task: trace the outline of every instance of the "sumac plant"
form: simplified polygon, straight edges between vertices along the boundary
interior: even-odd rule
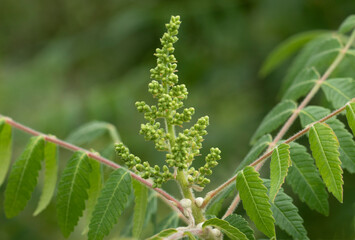
[[[188,95],[187,87],[179,82],[177,72],[177,61],[174,55],[174,47],[181,21],[178,15],[172,17],[161,40],[161,48],[156,49],[157,65],[151,71],[151,81],[148,85],[148,90],[156,101],[155,105],[149,105],[142,101],[136,103],[137,110],[143,114],[146,122],[141,125],[140,133],[148,141],[152,141],[157,149],[165,154],[165,164],[152,166],[144,157],[135,156],[120,140],[114,126],[101,122],[90,123],[77,130],[65,141],[29,128],[5,116],[0,117],[0,184],[7,182],[4,199],[4,212],[9,219],[15,217],[24,209],[36,187],[40,170],[44,160],[44,183],[41,197],[33,215],[42,213],[56,194],[57,223],[65,238],[71,234],[85,211],[86,223],[83,230],[89,240],[102,239],[108,235],[128,205],[134,201],[133,215],[125,221],[125,238],[143,239],[142,231],[150,221],[157,208],[156,203],[157,196],[171,208],[172,213],[152,230],[150,239],[229,239],[252,240],[263,234],[270,239],[277,239],[276,224],[294,239],[308,239],[306,228],[291,197],[283,191],[282,186],[288,184],[301,201],[313,210],[325,215],[329,214],[328,195],[343,203],[343,171],[355,172],[355,144],[353,137],[355,130],[355,83],[353,79],[355,71],[355,15],[347,18],[336,32],[309,32],[298,35],[286,41],[271,54],[260,72],[266,76],[294,52],[300,50],[285,78],[282,90],[282,99],[263,119],[251,140],[251,149],[239,166],[235,166],[235,174],[214,190],[207,192],[204,197],[195,197],[195,191],[201,192],[210,181],[209,177],[216,165],[223,162],[220,149],[213,147],[205,157],[205,163],[200,168],[194,167],[194,160],[200,153],[209,122],[208,116],[202,116],[188,128],[183,128],[184,124],[192,121],[195,110],[191,107],[184,108],[184,101]],[[33,135],[23,153],[13,164],[10,171],[13,127]],[[89,142],[106,133],[116,145],[111,144],[101,154],[78,146]],[[75,152],[60,174],[57,185],[58,159],[58,146]],[[320,90],[332,107],[332,110],[321,106],[309,106],[310,101]],[[168,181],[174,181],[180,190],[181,196],[172,196],[160,187]],[[126,166],[121,166],[105,157],[112,150]],[[303,129],[293,134],[287,133],[298,118]],[[221,212],[221,207],[228,196],[235,196],[226,212]],[[260,178],[259,171],[264,166],[269,169],[269,179]],[[246,217],[234,214],[239,202],[246,212]],[[297,142],[301,137],[309,140],[302,143]],[[278,129],[275,138],[270,134]],[[342,122],[346,119],[350,129]],[[336,118],[342,115],[342,121]],[[285,138],[286,133],[291,137]]]

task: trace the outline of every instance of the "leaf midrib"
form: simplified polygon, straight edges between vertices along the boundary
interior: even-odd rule
[[[335,91],[341,95],[347,100],[348,100],[348,101],[352,99],[344,93],[338,88],[326,81],[322,83],[324,84],[323,85],[327,86]]]
[[[297,229],[294,225],[294,223],[293,225],[291,220],[290,222],[290,220],[284,213],[276,204],[276,202],[274,205],[278,210],[287,220],[294,229],[297,232],[302,236],[304,236],[304,234]],[[294,212],[293,210],[292,212]]]
[[[276,118],[278,118],[280,116],[285,114],[289,112],[291,112],[295,109],[288,109],[286,110],[285,110],[279,113],[280,114],[273,115],[275,116],[268,118],[270,119],[266,119],[265,123],[262,125],[265,125]]]
[[[277,164],[279,168],[278,171],[279,169],[279,175],[277,188],[279,188],[279,186],[281,183],[281,178],[282,172],[281,168],[282,168],[281,164],[280,151],[279,146],[277,149],[276,147],[277,160],[278,160]],[[274,197],[275,198],[277,194],[277,191]]]
[[[118,181],[116,186],[109,200],[108,204],[107,204],[105,209],[104,214],[103,214],[94,236],[95,236],[94,239],[96,239],[98,232],[99,231],[104,218],[105,215],[106,217],[106,213],[109,208],[109,207],[111,204],[111,202],[113,198],[114,197],[118,187],[120,186],[120,184],[125,176],[129,172],[125,172],[121,177],[119,181]]]
[[[262,217],[261,216],[258,208],[257,205],[254,200],[254,196],[251,194],[251,190],[245,177],[244,172],[243,170],[242,175],[243,179],[245,182],[245,186],[246,184],[249,193],[252,198],[252,201],[255,207],[255,208],[257,211],[259,219],[261,220],[265,228],[268,229],[269,232],[271,230],[266,225]]]
[[[334,175],[332,171],[332,170],[329,165],[328,158],[327,158],[323,147],[320,140],[318,132],[313,125],[312,127],[316,134],[315,135],[320,146],[322,155],[323,155],[326,160],[326,165],[332,177],[331,179],[333,183],[334,184],[336,189],[338,190],[338,189],[335,179]]]
[[[316,83],[318,79],[312,79],[310,80],[302,81],[294,84],[289,88],[288,92],[291,92],[300,87],[303,85],[304,85],[314,82],[312,83]],[[285,95],[287,95],[286,93]]]
[[[297,165],[298,164],[294,162],[296,161],[293,161],[293,165],[295,168],[297,170],[304,180],[304,181],[311,191],[320,205],[324,212],[327,212],[327,209],[323,208],[323,205],[321,201],[318,197],[318,195],[317,195],[312,187],[312,186],[307,180],[307,179],[303,173]]]
[[[11,209],[12,209],[17,200],[19,188],[23,185],[21,184],[22,182],[25,171],[26,171],[29,160],[31,157],[33,152],[36,147],[36,146],[40,140],[42,140],[41,136],[40,138],[39,136],[33,144],[33,147],[31,149],[29,153],[26,157],[26,159],[24,167],[22,169],[20,179],[18,182],[16,189],[15,196],[13,201],[11,205]]]
[[[69,205],[71,201],[73,189],[76,177],[77,177],[77,171],[79,170],[79,166],[80,166],[83,159],[85,158],[86,154],[87,153],[82,153],[82,154],[79,158],[78,162],[75,169],[74,176],[73,180],[72,180],[69,193],[69,197],[66,206],[67,206],[65,218],[65,229],[67,229],[68,221],[69,209]]]

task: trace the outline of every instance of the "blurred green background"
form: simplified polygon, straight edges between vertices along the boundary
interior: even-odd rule
[[[258,72],[268,53],[278,44],[292,35],[303,31],[319,29],[335,29],[349,15],[355,12],[355,0],[266,0],[172,1],[146,0],[142,1],[126,0],[89,1],[77,0],[27,1],[0,0],[0,113],[43,132],[53,134],[64,140],[74,129],[87,122],[97,120],[110,122],[117,127],[123,141],[136,154],[144,159],[162,159],[162,155],[156,153],[152,143],[146,142],[138,133],[143,117],[136,110],[134,104],[137,100],[151,100],[147,90],[149,79],[149,69],[155,66],[154,50],[159,46],[159,38],[165,30],[164,25],[172,15],[181,15],[182,24],[176,49],[180,81],[186,84],[190,94],[185,106],[194,106],[196,110],[195,118],[209,114],[211,124],[204,145],[205,152],[210,146],[218,146],[222,151],[222,159],[207,190],[215,187],[233,173],[237,165],[249,150],[249,139],[265,114],[279,101],[277,94],[288,63],[265,79],[259,77]],[[330,197],[330,216],[326,218],[313,211],[294,197],[295,202],[304,218],[310,239],[354,239],[355,191],[355,178],[346,172],[344,176],[345,183],[344,204],[340,204]],[[54,203],[38,217],[31,217],[41,191],[37,189],[34,197],[24,212],[14,219],[6,220],[0,206],[0,240],[37,239],[63,239],[56,223]],[[19,155],[29,137],[25,133],[15,132],[14,157]],[[84,239],[77,230],[70,239]],[[62,162],[68,158],[69,152],[61,151]],[[167,208],[161,207],[159,219],[165,216]],[[0,201],[2,204],[4,187],[0,188]],[[280,239],[288,239],[287,235],[280,233]],[[123,219],[117,228],[125,228]]]

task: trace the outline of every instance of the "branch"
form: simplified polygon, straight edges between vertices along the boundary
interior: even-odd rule
[[[340,50],[340,51],[336,58],[329,67],[320,79],[318,80],[315,85],[307,95],[298,107],[283,126],[274,139],[266,151],[267,152],[275,146],[279,140],[281,140],[287,132],[297,118],[302,109],[307,106],[310,101],[318,91],[322,84],[331,74],[336,68],[342,60],[349,49],[353,43],[355,39],[355,30],[354,30],[344,48]],[[238,193],[233,202],[235,206],[234,208],[229,208],[224,216],[227,216],[233,213],[240,199]],[[255,170],[258,171],[262,168],[263,164],[261,163],[255,167]]]
[[[6,123],[24,132],[26,132],[34,136],[42,136],[46,141],[54,143],[63,148],[73,151],[82,151],[86,153],[88,157],[96,160],[114,169],[123,168],[123,167],[105,158],[87,150],[83,148],[77,146],[56,138],[37,131],[19,123],[15,121],[8,117],[0,115],[0,117],[5,119]],[[177,207],[183,216],[184,210],[179,201],[169,194],[163,190],[159,188],[153,188],[152,183],[136,174],[126,169],[130,173],[131,177],[135,179],[140,182],[147,187],[157,192],[160,197],[175,210]]]
[[[224,220],[226,218],[231,214],[232,214],[237,207],[240,201],[240,196],[238,193],[237,196],[236,196],[231,204],[224,215],[223,215],[222,219]]]
[[[189,232],[193,234],[193,235],[197,235],[197,236],[202,234],[203,233],[203,229],[200,227],[192,228],[186,227],[182,227],[175,230],[179,231],[173,234],[168,237],[167,237],[163,239],[169,240],[173,240],[180,239],[186,237],[185,232]]]
[[[324,122],[340,113],[345,110],[347,103],[342,107],[334,111],[325,117],[308,125],[307,127],[295,134],[286,140],[285,143],[289,144],[302,136],[309,131],[312,126],[317,123],[321,123]],[[203,208],[204,207],[217,195],[226,187],[235,181],[237,175],[235,175],[229,179],[219,187],[212,191],[207,194],[205,199],[201,207]],[[270,156],[271,156],[275,148],[274,146],[273,148],[265,153],[260,157],[248,166],[255,166],[263,162]],[[355,102],[355,98],[354,98],[349,102]]]
[[[355,31],[353,31],[347,43],[343,49],[341,49],[335,60],[332,63],[320,79],[318,80],[317,81],[315,85],[310,91],[304,99],[299,106],[293,113],[291,116],[283,126],[279,132],[275,137],[272,143],[270,144],[270,148],[274,147],[277,142],[283,137],[294,122],[303,108],[307,106],[307,105],[314,96],[318,91],[322,84],[331,74],[336,68],[342,60],[354,41],[355,39]]]

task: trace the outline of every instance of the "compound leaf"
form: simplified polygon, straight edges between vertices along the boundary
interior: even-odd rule
[[[123,169],[118,169],[113,172],[110,175],[104,186],[98,199],[92,215],[91,221],[89,226],[88,239],[91,240],[103,239],[105,235],[108,235],[114,224],[117,223],[119,217],[126,206],[131,192],[131,178],[129,173]]]
[[[270,166],[270,185],[271,185],[269,193],[269,197],[271,202],[273,202],[277,194],[285,180],[285,178],[287,174],[288,169],[291,164],[289,146],[290,145],[282,143],[274,149],[271,159]]]
[[[329,191],[341,202],[343,201],[343,187],[342,189],[343,182],[342,175],[341,162],[339,158],[339,154],[338,150],[339,146],[339,143],[334,133],[330,127],[324,123],[315,123],[311,128],[309,134],[309,139],[310,145],[312,152],[313,157],[315,158],[316,164],[325,183]]]
[[[213,226],[219,229],[231,239],[234,240],[248,240],[247,236],[237,228],[233,226],[228,222],[227,221],[216,218],[212,218],[204,222],[203,226],[201,227],[205,228],[207,226]]]
[[[58,223],[62,232],[65,237],[68,237],[73,230],[77,224],[79,219],[82,215],[85,208],[85,202],[88,198],[88,194],[87,192],[90,186],[89,183],[89,177],[92,169],[89,160],[87,153],[80,151],[74,153],[70,160],[68,162],[60,178],[58,187],[57,200],[57,217]]]
[[[4,119],[0,119],[0,186],[2,185],[6,177],[6,175],[9,169],[11,161],[12,140],[12,129],[11,125],[7,124],[6,123]]]
[[[133,237],[134,237],[138,239],[142,231],[144,225],[145,217],[148,201],[148,189],[139,182],[137,180],[133,180],[132,183],[134,191],[135,199],[134,211],[133,220],[133,227],[132,231],[133,233]]]
[[[274,220],[272,216],[271,207],[267,194],[267,190],[259,176],[259,173],[255,171],[253,167],[248,166],[238,173],[236,182],[237,190],[238,190],[245,209],[248,215],[255,224],[258,229],[263,232],[266,236],[271,237],[275,236]]]
[[[298,194],[299,198],[304,202],[312,209],[317,211],[325,215],[329,214],[328,194],[325,189],[325,186],[321,179],[318,171],[315,165],[313,160],[305,147],[297,143],[293,142],[289,144],[291,145],[290,153],[292,164],[289,170],[289,173],[286,179],[287,182],[292,188],[295,193]]]
[[[311,41],[304,47],[300,53],[295,59],[288,72],[283,82],[282,93],[283,93],[291,86],[297,75],[305,69],[310,67],[314,67],[319,72],[324,72],[334,60],[342,48],[342,44],[338,37],[330,33],[329,34],[325,34]]]
[[[54,194],[55,189],[57,181],[57,170],[58,172],[57,159],[58,154],[57,152],[58,148],[57,145],[51,142],[46,142],[46,144],[44,148],[45,170],[44,183],[43,190],[40,199],[39,203],[33,215],[35,216],[42,212],[49,204]]]
[[[251,141],[253,143],[261,136],[274,130],[284,123],[287,119],[297,107],[297,105],[294,101],[288,100],[284,100],[277,105],[267,114],[254,134]]]
[[[242,216],[236,214],[232,214],[225,218],[225,221],[230,222],[228,223],[236,228],[237,228],[243,233],[245,234],[248,239],[249,240],[255,240],[254,233],[254,231],[250,227],[248,223]]]
[[[22,154],[17,160],[14,164],[11,170],[7,186],[5,192],[5,199],[4,203],[5,213],[8,218],[14,217],[20,213],[25,207],[33,192],[37,184],[38,174],[41,168],[41,162],[44,156],[44,140],[42,136],[38,136],[36,137],[32,137],[25,150]]]
[[[323,83],[321,87],[325,94],[327,99],[331,102],[335,109],[336,108],[340,108],[343,106],[354,97],[355,97],[355,82],[353,79],[349,78],[339,78],[337,79],[331,79],[327,80]]]
[[[306,230],[303,225],[303,220],[299,214],[298,215],[298,210],[296,206],[292,202],[292,198],[285,194],[282,188],[281,188],[276,197],[274,202],[270,204],[273,215],[275,219],[275,223],[282,229],[288,233],[293,239],[304,240],[308,239]],[[270,181],[266,180],[264,182],[267,187],[270,188]]]

